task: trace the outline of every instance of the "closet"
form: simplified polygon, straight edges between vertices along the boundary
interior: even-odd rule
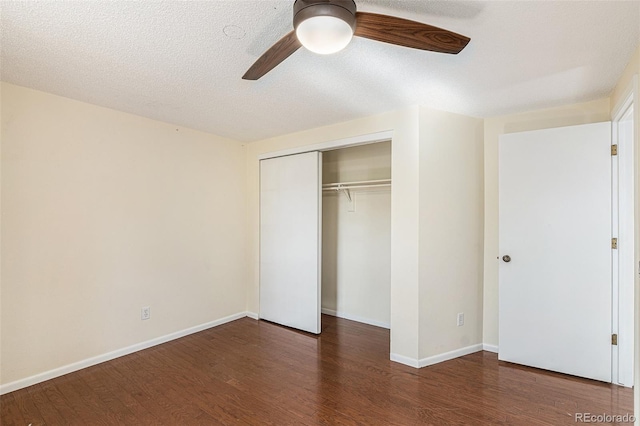
[[[321,332],[321,312],[327,314],[388,328],[390,320],[391,141],[318,152],[317,151],[265,159],[261,161],[260,182],[260,318],[316,334]]]
[[[390,320],[391,198],[391,142],[384,142],[323,152],[322,243],[322,313],[388,328]]]

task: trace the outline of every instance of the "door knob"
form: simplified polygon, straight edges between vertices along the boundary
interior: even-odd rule
[[[503,261],[507,263],[511,261],[511,257],[508,255],[504,255],[502,258]]]

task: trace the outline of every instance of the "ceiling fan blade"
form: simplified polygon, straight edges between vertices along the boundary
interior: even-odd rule
[[[257,80],[270,71],[286,59],[301,47],[301,44],[297,38],[294,30],[286,35],[265,52],[249,69],[242,78],[246,80]]]
[[[397,17],[363,12],[356,12],[356,29],[354,35],[392,44],[418,49],[444,53],[457,54],[469,43],[470,38],[450,31],[425,24]]]

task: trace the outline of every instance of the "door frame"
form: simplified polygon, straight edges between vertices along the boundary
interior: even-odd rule
[[[321,152],[370,144],[391,141],[392,147],[392,163],[393,165],[393,140],[394,130],[388,130],[379,132],[323,142],[315,144],[268,152],[258,155],[257,160],[260,161],[267,159],[299,154],[316,151]],[[394,272],[393,267],[391,270],[391,288],[389,296],[389,300],[391,300],[391,294],[393,290]],[[393,321],[390,319],[389,331],[393,334]],[[392,217],[391,222],[393,227],[393,197],[391,213]],[[392,249],[391,258],[392,263],[394,254]],[[392,166],[392,178],[393,180],[394,167]],[[393,357],[390,346],[390,356]],[[257,291],[260,292],[260,284]],[[258,253],[258,260],[260,257],[260,253]],[[260,297],[258,292],[258,298]]]
[[[612,346],[612,383],[632,388],[634,381],[634,323],[635,251],[634,207],[635,203],[634,178],[635,140],[638,134],[638,124],[635,119],[636,109],[640,107],[638,100],[638,77],[634,76],[621,99],[613,109],[611,114],[612,128],[612,144],[618,145],[618,156],[612,156],[612,179],[613,187],[612,212],[613,222],[612,237],[619,238],[618,250],[612,251],[613,278],[612,283],[612,334],[618,334],[618,346]],[[618,124],[630,113],[633,124],[633,134],[630,139],[622,138],[618,130]],[[628,240],[621,236],[630,236]]]

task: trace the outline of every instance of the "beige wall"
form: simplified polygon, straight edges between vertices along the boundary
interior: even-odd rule
[[[350,195],[355,204],[355,211],[349,211],[350,202],[343,192],[323,191],[322,248],[322,308],[343,317],[389,328],[390,318],[391,217],[391,187],[386,187],[350,190]],[[323,182],[328,183],[391,179],[391,142],[383,142],[323,152]]]
[[[484,225],[484,273],[483,340],[485,344],[498,345],[498,194],[498,139],[501,134],[606,121],[610,120],[609,114],[610,110],[609,98],[589,102],[505,116],[489,118],[485,120],[484,135],[484,202],[485,206]]]
[[[634,116],[635,126],[635,202],[635,264],[640,266],[640,106],[638,103],[637,93],[634,106],[635,118]],[[640,274],[635,274],[635,318],[634,322],[636,325],[635,353],[634,404],[634,409],[636,418],[635,425],[640,426],[640,334],[638,331],[638,324],[640,324]],[[613,114],[614,110],[627,94],[634,77],[637,79],[640,74],[640,45],[631,59],[611,95],[611,113]]]
[[[245,311],[245,148],[238,142],[37,91],[2,83],[1,183],[2,223],[1,379],[3,384],[240,312]],[[140,318],[141,306],[151,306],[151,319],[142,322]]]
[[[483,221],[483,120],[421,107],[420,114],[420,247],[419,251],[420,273],[420,359],[482,343],[482,274],[483,250],[482,243]],[[465,313],[465,326],[457,327],[457,313]]]
[[[618,103],[627,95],[627,90],[632,81],[633,77],[638,75],[640,71],[640,45],[631,58],[618,82],[611,95],[611,109],[615,108]]]
[[[247,144],[247,189],[249,218],[248,227],[249,278],[247,310],[259,314],[259,155],[292,148],[303,148],[312,145],[381,132],[393,131],[392,156],[392,171],[393,187],[391,201],[391,352],[412,359],[418,359],[418,177],[419,173],[418,154],[419,150],[418,129],[419,110],[417,106],[406,109],[329,126],[255,142]]]

